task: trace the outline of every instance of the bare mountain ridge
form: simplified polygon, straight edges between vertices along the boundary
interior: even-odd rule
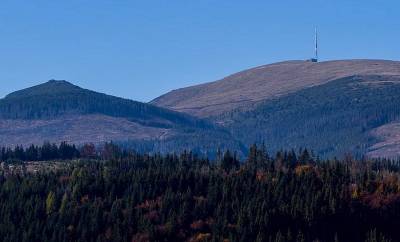
[[[373,75],[396,76],[400,76],[400,62],[396,61],[382,60],[337,60],[314,63],[306,61],[289,61],[276,63],[257,67],[234,74],[217,81],[180,89],[174,90],[151,101],[155,105],[201,117],[207,117],[216,116],[233,110],[237,108],[243,107],[258,103],[262,101],[279,97],[307,88],[325,84],[331,81],[350,76],[368,76]]]

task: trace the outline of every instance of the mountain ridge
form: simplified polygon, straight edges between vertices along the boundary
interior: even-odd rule
[[[0,100],[0,146],[40,144],[45,141],[49,141],[58,143],[64,141],[77,144],[89,143],[99,143],[109,141],[121,143],[128,142],[133,145],[139,150],[149,152],[155,152],[159,151],[168,152],[181,151],[185,149],[191,150],[206,151],[206,147],[213,145],[223,147],[227,144],[241,151],[240,142],[235,141],[228,132],[208,121],[204,120],[171,110],[140,102],[96,92],[78,87],[66,81],[58,81],[53,80],[12,93]]]
[[[52,79],[44,83],[27,88],[21,90],[15,91],[5,96],[4,99],[15,98],[25,98],[29,96],[47,95],[51,94],[52,95],[56,95],[64,93],[75,92],[86,90],[69,82],[65,80],[56,80]]]
[[[336,79],[348,76],[357,75],[368,75],[378,73],[388,75],[400,75],[400,61],[380,60],[354,59],[356,60],[339,60],[319,62],[315,63],[306,61],[288,61],[269,64],[248,69],[228,76],[219,80],[180,89],[174,90],[159,97],[154,99],[150,103],[163,107],[201,117],[210,117],[239,108],[249,105],[253,105],[261,101],[285,95],[289,93],[313,86],[323,84]]]
[[[322,157],[343,156],[346,152],[361,157],[386,157],[395,158],[400,157],[400,134],[389,134],[389,130],[399,132],[397,123],[400,119],[400,62],[387,60],[362,60],[341,60],[321,62],[287,61],[260,66],[239,72],[216,81],[176,90],[153,100],[153,104],[210,120],[230,131],[232,135],[246,146],[256,143],[264,143],[274,152],[284,149],[297,149],[306,147],[312,149]]]
[[[265,143],[273,153],[282,149],[297,149],[306,147],[313,150],[322,157],[342,156],[346,153],[351,153],[359,157],[366,155],[372,157],[400,157],[400,134],[390,132],[399,132],[400,112],[400,62],[381,60],[340,60],[315,63],[304,61],[287,61],[257,67],[231,75],[219,81],[183,88],[155,99],[149,104],[109,95],[81,88],[69,82],[52,80],[42,84],[11,93],[0,101],[0,145],[38,144],[42,141],[81,143],[114,141],[135,147],[138,151],[155,152],[161,151],[166,153],[175,151],[190,150],[205,154],[216,148],[238,150],[243,155],[247,147],[255,143]],[[196,109],[197,104],[203,105]]]
[[[67,114],[94,114],[98,113],[117,117],[134,118],[145,118],[151,114],[157,115],[162,114],[166,116],[168,120],[183,122],[195,122],[195,118],[160,107],[128,99],[105,94],[82,88],[64,80],[62,81],[50,80],[50,81],[11,93],[4,98],[0,100],[0,117],[5,118],[17,119],[44,118],[51,118]]]
[[[376,157],[388,157],[395,158],[400,155],[400,146],[393,146],[400,143],[395,140],[398,136],[388,136],[387,128],[383,129],[386,125],[400,120],[400,77],[393,78],[375,76],[354,76],[337,79],[325,84],[312,87],[271,100],[266,100],[249,110],[236,110],[214,118],[214,121],[231,131],[232,135],[246,145],[263,142],[273,151],[292,148],[296,150],[300,148],[309,147],[322,157],[342,156],[347,153],[361,157],[365,155]],[[392,152],[382,152],[383,149],[387,151],[390,144]],[[389,140],[385,143],[379,140]]]

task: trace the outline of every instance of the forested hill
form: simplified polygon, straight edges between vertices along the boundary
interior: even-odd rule
[[[122,143],[134,147],[138,150],[149,152],[172,152],[187,149],[207,153],[212,153],[216,151],[213,147],[242,149],[239,142],[232,138],[229,133],[207,121],[185,114],[148,104],[112,96],[84,89],[65,81],[52,80],[42,84],[12,93],[0,100],[0,145],[7,146],[41,144],[45,141],[57,143],[65,141],[76,144],[93,143],[101,143],[111,141]]]
[[[48,95],[55,96],[62,95],[70,93],[80,93],[89,91],[64,80],[54,80],[54,79],[41,84],[11,93],[7,95],[6,96],[7,99],[12,98],[25,98],[33,96],[37,96]]]
[[[44,119],[55,118],[67,114],[101,114],[114,117],[130,118],[136,121],[149,122],[163,126],[182,125],[205,125],[205,122],[180,113],[157,107],[152,105],[108,95],[81,88],[66,81],[51,80],[43,84],[12,93],[0,100],[0,117],[4,119]]]

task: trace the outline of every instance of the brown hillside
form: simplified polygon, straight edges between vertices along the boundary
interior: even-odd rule
[[[98,144],[111,141],[134,140],[148,140],[157,138],[161,138],[165,135],[173,133],[170,130],[161,128],[147,127],[123,118],[119,118],[102,115],[75,115],[71,116],[66,116],[53,119],[39,120],[8,120],[0,119],[0,146],[10,146],[21,145],[28,146],[32,144],[41,145],[45,140],[54,143],[59,143],[66,141],[69,143],[79,145],[92,142]]]
[[[306,88],[327,83],[329,81],[348,76],[377,74],[382,75],[400,75],[400,62],[383,60],[340,60],[315,63],[304,61],[289,61],[266,65],[243,71],[224,78],[221,80],[190,87],[174,90],[153,100],[152,104],[201,117],[207,117],[217,115],[239,107],[242,107],[256,103],[260,101],[280,96]]]

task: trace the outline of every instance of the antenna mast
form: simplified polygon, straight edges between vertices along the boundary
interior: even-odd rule
[[[317,27],[315,27],[315,57],[314,57],[316,62],[318,62],[318,34]]]

